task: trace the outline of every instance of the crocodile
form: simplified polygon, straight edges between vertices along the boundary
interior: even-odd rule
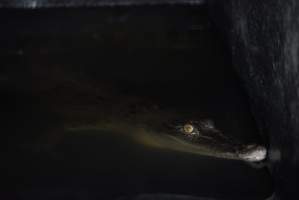
[[[124,134],[140,144],[153,148],[162,148],[177,151],[225,159],[241,160],[248,162],[259,162],[265,160],[267,155],[267,150],[263,145],[255,144],[244,144],[225,134],[215,126],[213,120],[203,117],[199,117],[193,114],[182,112],[177,109],[162,108],[156,103],[152,102],[148,103],[148,99],[126,94],[122,94],[111,87],[107,88],[96,85],[97,86],[88,86],[81,83],[73,82],[61,85],[44,92],[38,94],[40,99],[44,99],[52,111],[58,113],[63,120],[64,125],[64,130],[68,132],[76,132],[84,130],[90,130],[107,131]],[[106,86],[108,84],[102,84],[102,86]]]

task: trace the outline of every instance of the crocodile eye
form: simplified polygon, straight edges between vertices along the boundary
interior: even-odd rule
[[[183,127],[184,132],[188,134],[192,134],[194,130],[194,129],[193,125],[189,124],[185,124]]]

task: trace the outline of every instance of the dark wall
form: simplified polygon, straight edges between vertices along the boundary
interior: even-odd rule
[[[178,4],[201,5],[206,1],[204,0],[0,0],[0,7],[9,8],[29,8],[33,9],[37,8],[62,7],[88,7],[109,6],[113,6],[126,5],[124,6],[133,5],[145,5]]]
[[[299,2],[295,0],[286,0],[282,1],[278,0],[269,1],[249,0],[231,0],[224,2],[215,1],[211,2],[212,8],[212,14],[221,31],[227,36],[230,42],[233,62],[247,90],[250,97],[253,112],[265,141],[269,146],[269,157],[270,169],[275,180],[277,199],[294,199],[298,198],[297,186],[298,182],[299,146],[299,71],[298,63],[299,35]]]

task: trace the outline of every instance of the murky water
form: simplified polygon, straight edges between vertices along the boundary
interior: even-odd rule
[[[0,106],[3,125],[0,126],[2,157],[1,168],[6,185],[1,192],[5,196],[20,199],[115,199],[142,194],[173,194],[223,198],[230,199],[263,199],[271,194],[271,179],[266,168],[256,169],[242,162],[205,157],[177,148],[163,148],[163,142],[157,143],[152,141],[165,140],[158,137],[151,140],[151,144],[147,146],[148,139],[140,140],[120,128],[116,130],[82,129],[105,113],[111,113],[111,117],[121,124],[122,111],[115,108],[99,106],[103,100],[103,91],[110,96],[114,104],[126,109],[125,97],[133,95],[143,100],[137,104],[145,105],[146,109],[157,103],[161,109],[171,110],[176,113],[213,119],[220,131],[245,142],[259,141],[258,133],[250,113],[246,97],[218,40],[211,32],[205,14],[198,15],[202,10],[198,8],[163,8],[137,8],[112,10],[89,10],[82,13],[77,10],[67,12],[55,11],[55,16],[49,11],[33,13],[20,13],[19,18],[12,18],[13,23],[26,22],[28,26],[19,26],[20,36],[11,35],[12,39],[19,38],[23,45],[22,54],[14,54],[16,46],[5,43],[9,47],[3,59],[4,73],[1,79],[1,89],[3,93]],[[37,26],[40,28],[39,37],[33,37]],[[47,23],[33,20],[32,15],[37,15],[39,20]],[[66,23],[72,29],[71,33],[66,30]],[[72,37],[64,37],[62,33],[72,34]],[[76,23],[67,23],[71,20],[77,19]]]
[[[201,156],[169,142],[167,139],[155,134],[138,132],[138,138],[135,133],[129,133],[125,126],[122,132],[121,124],[113,131],[93,128],[88,128],[89,118],[96,118],[100,111],[95,104],[86,104],[85,98],[79,102],[69,100],[68,105],[73,109],[67,109],[64,96],[54,95],[54,98],[39,96],[20,96],[16,93],[10,93],[10,106],[6,108],[7,114],[6,125],[8,129],[3,129],[9,139],[4,154],[4,169],[12,181],[11,185],[17,192],[16,194],[22,198],[29,197],[34,199],[45,198],[84,198],[113,198],[124,197],[139,194],[154,194],[158,193],[192,195],[211,197],[226,197],[238,199],[243,196],[262,199],[268,194],[269,176],[266,169],[255,169],[243,162],[218,159]],[[78,94],[69,89],[63,92],[72,97]],[[181,110],[187,111],[191,107],[187,106]],[[114,118],[120,121],[116,111]],[[67,128],[70,122],[73,128]],[[234,130],[234,126],[225,128]],[[71,110],[71,115],[66,113]],[[234,134],[228,133],[238,135],[237,129]],[[79,128],[75,129],[77,123]],[[15,111],[11,112],[12,107]],[[83,111],[79,109],[83,107]]]

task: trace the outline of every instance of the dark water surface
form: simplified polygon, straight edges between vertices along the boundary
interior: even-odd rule
[[[124,133],[95,130],[67,131],[65,127],[64,111],[53,110],[53,106],[62,108],[75,98],[76,107],[88,108],[86,112],[93,116],[97,115],[96,105],[102,98],[93,88],[101,87],[108,88],[112,86],[124,95],[120,98],[133,95],[151,102],[157,102],[163,108],[193,113],[197,113],[201,116],[213,119],[220,130],[245,142],[260,141],[254,122],[251,116],[246,96],[232,70],[230,60],[218,37],[213,31],[204,8],[165,6],[167,7],[152,7],[54,10],[16,11],[7,10],[1,14],[3,18],[9,19],[10,23],[3,24],[1,55],[2,61],[1,89],[3,96],[0,101],[2,122],[1,135],[2,162],[1,167],[6,187],[1,189],[1,194],[8,199],[114,199],[142,194],[174,194],[224,198],[225,199],[263,199],[271,194],[271,179],[266,168],[256,169],[242,162],[217,159],[159,148],[148,147],[137,142]],[[85,90],[85,85],[93,85],[90,90]]]

